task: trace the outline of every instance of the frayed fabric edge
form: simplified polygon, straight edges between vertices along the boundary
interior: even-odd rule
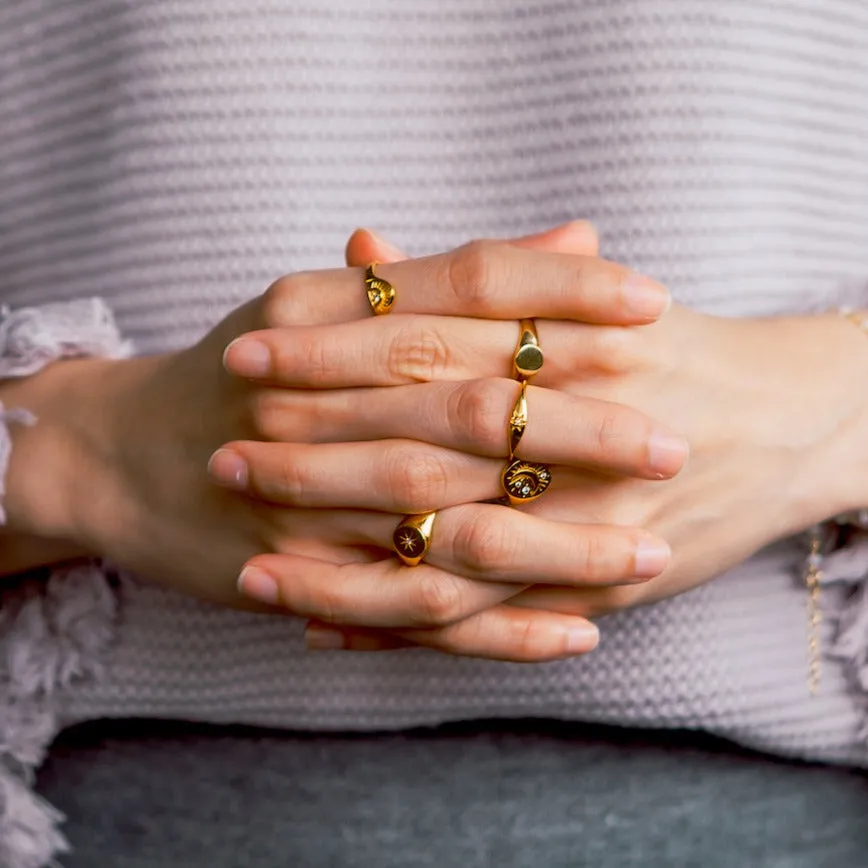
[[[133,347],[131,342],[123,340],[117,328],[111,311],[102,299],[96,297],[11,310],[7,307],[0,308],[0,378],[23,377],[37,372],[52,362],[62,359],[91,357],[112,358],[124,358],[132,355]]]
[[[849,545],[827,556],[823,562],[823,586],[842,585],[846,587],[846,597],[839,611],[825,613],[834,623],[836,633],[829,656],[841,663],[859,705],[860,711],[859,737],[868,752],[868,537],[860,536]]]
[[[54,570],[47,582],[31,579],[2,595],[0,609],[0,798],[0,865],[4,868],[44,868],[53,856],[69,848],[59,828],[64,816],[32,791],[33,777],[58,729],[57,696],[83,678],[100,676],[102,659],[114,636],[117,613],[117,597],[98,561]]]
[[[59,827],[65,817],[32,790],[35,773],[58,730],[58,696],[80,679],[100,677],[102,657],[115,635],[118,599],[99,562],[86,562],[50,571],[47,580],[30,576],[0,592],[0,868],[48,868],[56,855],[70,849]],[[18,309],[0,308],[0,378],[25,377],[60,359],[93,357],[124,358],[133,355],[133,344],[122,339],[109,308],[99,297]],[[37,417],[24,408],[4,408],[0,403],[0,525],[6,518],[2,505],[5,475],[13,449],[9,424],[38,425]]]

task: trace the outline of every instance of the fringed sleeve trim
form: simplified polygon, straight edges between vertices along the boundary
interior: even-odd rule
[[[77,679],[98,677],[102,656],[114,636],[117,598],[99,563],[93,562],[52,570],[47,581],[29,577],[0,586],[0,866],[7,868],[42,868],[69,846],[59,828],[64,817],[32,791],[33,776],[57,731],[57,704],[60,692],[73,686]],[[0,378],[21,377],[34,374],[54,361],[79,357],[123,358],[132,354],[132,344],[122,339],[109,308],[98,298],[0,312]],[[5,522],[3,482],[13,447],[9,424],[38,425],[38,419],[28,410],[0,406],[0,524]]]

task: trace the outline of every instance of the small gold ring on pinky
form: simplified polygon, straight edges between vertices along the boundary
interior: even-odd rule
[[[396,294],[395,290],[391,283],[375,274],[375,267],[378,263],[374,262],[367,266],[364,279],[367,298],[374,315],[384,315],[390,313],[394,303]]]
[[[436,511],[432,511],[422,514],[405,516],[399,523],[393,533],[392,541],[395,552],[404,565],[412,567],[418,566],[425,557],[429,551],[432,537]]]
[[[518,341],[513,358],[514,378],[521,381],[529,379],[537,374],[543,366],[544,359],[535,325],[533,319],[521,319],[519,322],[520,332]]]

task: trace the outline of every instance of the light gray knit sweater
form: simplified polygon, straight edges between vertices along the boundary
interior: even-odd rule
[[[509,0],[246,0],[89,0],[22,0],[0,4],[0,301],[14,308],[101,296],[114,311],[122,334],[144,354],[182,347],[283,272],[335,264],[347,234],[357,225],[372,225],[413,253],[439,251],[476,235],[508,236],[582,216],[600,226],[606,254],[662,279],[683,303],[723,315],[771,314],[868,301],[868,12],[864,0],[663,0],[540,2]],[[33,800],[12,768],[34,766],[57,725],[94,716],[150,715],[304,728],[391,728],[484,716],[544,716],[668,727],[700,727],[763,750],[868,765],[868,607],[865,552],[845,552],[828,571],[827,607],[822,695],[811,700],[806,687],[806,618],[799,543],[784,542],[706,586],[672,601],[605,619],[600,649],[585,659],[534,666],[497,664],[412,651],[378,655],[304,654],[301,622],[225,612],[126,578],[116,591],[90,566],[8,595],[0,612],[0,759],[0,866],[40,867],[61,844],[50,809]],[[19,328],[42,327],[26,314]]]

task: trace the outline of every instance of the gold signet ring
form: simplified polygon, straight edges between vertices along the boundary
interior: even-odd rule
[[[543,365],[544,359],[533,319],[523,319],[519,321],[520,331],[519,339],[513,356],[514,374],[515,379],[522,380],[529,379],[539,372]]]
[[[391,283],[375,274],[375,267],[378,263],[374,262],[366,267],[364,282],[368,300],[374,315],[384,315],[390,312],[395,300],[395,290]]]
[[[405,565],[413,567],[419,565],[429,551],[433,530],[436,512],[433,511],[418,515],[407,515],[400,522],[394,531],[392,540],[395,553]]]
[[[552,480],[551,469],[545,464],[522,461],[521,459],[515,459],[507,464],[501,475],[501,481],[504,492],[512,506],[517,506],[529,503],[540,497],[548,488]]]

